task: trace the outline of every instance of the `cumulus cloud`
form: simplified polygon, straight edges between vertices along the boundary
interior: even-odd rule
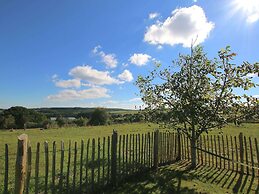
[[[138,53],[134,53],[129,59],[129,61],[133,64],[137,65],[138,66],[142,66],[147,64],[151,58],[152,57],[146,54]]]
[[[67,101],[72,100],[89,99],[104,98],[111,97],[107,94],[108,90],[106,88],[100,87],[94,87],[92,88],[91,88],[83,90],[78,90],[68,89],[60,91],[58,94],[48,96],[47,99],[53,101]]]
[[[257,0],[233,0],[231,4],[233,5],[233,7],[232,9],[239,14],[241,13],[242,11],[246,18],[246,22],[251,24],[256,22],[259,21],[259,1]]]
[[[159,15],[159,13],[155,12],[149,14],[149,19],[154,19],[158,17]]]
[[[91,51],[95,54],[101,57],[102,62],[106,65],[106,67],[110,68],[114,68],[117,67],[118,62],[116,58],[116,55],[114,54],[107,54],[100,50],[101,48],[101,46],[99,45],[97,46]]]
[[[70,70],[69,75],[73,76],[74,78],[83,80],[88,82],[92,84],[101,85],[119,84],[122,83],[121,81],[115,78],[111,77],[108,71],[101,71],[94,69],[90,66],[86,65],[87,66],[77,66]]]
[[[81,81],[78,79],[70,79],[68,80],[54,80],[54,82],[57,87],[66,88],[79,88],[81,85]]]
[[[131,72],[129,70],[125,70],[120,74],[119,73],[118,78],[123,81],[129,82],[133,80],[133,76]]]
[[[142,101],[141,98],[133,98],[128,101],[130,102],[137,102]]]
[[[148,27],[146,32],[144,36],[144,41],[148,42],[148,43],[156,45],[160,45],[167,44],[172,46],[177,44],[181,44],[185,47],[190,47],[192,41],[196,39],[195,45],[204,42],[209,35],[209,34],[214,27],[215,26],[213,22],[209,22],[206,17],[204,10],[200,7],[196,5],[192,5],[194,6],[175,9],[172,13],[172,15],[168,17],[165,21],[156,23]]]
[[[248,77],[253,78],[254,77],[258,77],[259,74],[253,73],[249,73],[245,76]]]

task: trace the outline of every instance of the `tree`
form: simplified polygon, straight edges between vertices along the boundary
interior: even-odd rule
[[[77,126],[82,126],[80,127],[85,126],[86,126],[87,122],[87,119],[82,117],[75,119],[74,122]]]
[[[15,118],[11,115],[10,114],[3,116],[1,114],[0,119],[0,128],[4,129],[8,129],[15,128],[16,124],[15,126]]]
[[[12,107],[8,109],[3,111],[2,115],[4,118],[8,118],[10,114],[15,120],[15,121],[14,125],[11,125],[15,128],[24,128],[24,130],[27,126],[30,127],[40,127],[44,124],[42,123],[47,120],[47,118],[44,114],[37,112],[34,110],[19,106],[15,106],[17,107]]]
[[[149,119],[164,124],[168,127],[176,128],[187,135],[191,142],[191,153],[192,167],[196,167],[196,143],[202,133],[217,128],[222,128],[230,120],[238,115],[239,119],[245,117],[246,109],[253,110],[258,108],[258,99],[245,95],[242,96],[234,92],[235,88],[246,90],[256,86],[249,75],[259,72],[258,63],[252,64],[245,62],[241,65],[237,65],[231,62],[236,55],[232,53],[229,46],[225,49],[221,49],[218,53],[218,58],[211,60],[208,59],[201,46],[191,47],[191,54],[183,55],[179,55],[179,60],[173,61],[173,65],[161,70],[161,64],[156,64],[156,68],[150,72],[146,77],[139,76],[136,83],[139,88],[143,100],[147,107],[145,110]]]
[[[109,117],[108,113],[107,113],[106,109],[102,108],[96,108],[92,113],[89,122],[90,125],[106,125],[108,121]]]
[[[63,127],[65,124],[66,123],[64,118],[62,116],[58,116],[56,119],[57,124],[59,127]]]

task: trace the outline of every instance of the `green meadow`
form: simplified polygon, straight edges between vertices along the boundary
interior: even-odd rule
[[[169,130],[160,128],[157,124],[144,123],[136,123],[132,124],[121,124],[102,126],[92,126],[68,128],[61,128],[42,130],[38,129],[18,130],[11,131],[7,130],[0,130],[0,182],[3,184],[4,171],[2,170],[4,166],[4,147],[7,143],[9,147],[9,178],[10,188],[12,188],[14,177],[14,167],[16,154],[17,138],[18,136],[24,133],[28,135],[30,144],[32,148],[32,159],[33,169],[34,169],[36,145],[39,141],[41,143],[40,168],[40,176],[42,182],[44,179],[44,142],[48,141],[50,152],[52,149],[52,144],[55,140],[57,144],[57,172],[59,171],[60,153],[60,142],[64,140],[65,148],[65,160],[67,160],[67,152],[69,140],[72,142],[72,149],[73,151],[74,142],[78,142],[78,146],[80,151],[80,143],[82,139],[86,142],[87,139],[98,138],[106,137],[112,134],[113,130],[117,131],[119,135],[151,132],[158,128],[160,131]],[[117,191],[108,191],[114,193],[128,193],[130,188],[137,184],[139,186],[133,189],[134,193],[158,193],[160,184],[164,185],[164,188],[161,187],[161,193],[167,193],[166,190],[170,191],[180,191],[184,193],[192,193],[199,192],[203,193],[220,191],[225,193],[231,191],[235,185],[234,183],[228,188],[223,187],[222,189],[220,184],[215,184],[223,174],[213,175],[219,171],[210,169],[205,177],[198,174],[203,173],[204,169],[200,168],[196,171],[190,172],[186,172],[185,167],[174,165],[163,167],[156,173],[151,172],[142,176],[134,182],[130,181],[122,187],[119,187]],[[237,135],[241,132],[246,136],[250,136],[254,138],[259,138],[259,124],[254,124],[243,124],[240,126],[236,126],[230,124],[222,129],[221,130],[217,129],[209,132],[209,134]],[[238,181],[238,175],[235,176],[229,172],[223,172],[227,175],[229,173],[230,178],[226,181],[225,186],[230,181],[234,179],[234,182]],[[249,190],[249,185],[245,185],[243,189],[245,190]],[[254,182],[250,187],[255,189]],[[184,178],[180,180],[179,175]],[[175,183],[171,183],[174,179]],[[169,171],[172,174],[169,176]],[[178,184],[181,180],[181,185]],[[51,152],[50,154],[50,161],[51,159]],[[34,172],[33,170],[32,175],[33,177]],[[208,177],[212,177],[209,180]]]

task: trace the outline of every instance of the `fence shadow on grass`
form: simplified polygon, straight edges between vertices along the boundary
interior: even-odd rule
[[[224,169],[220,169],[213,167],[204,166],[200,166],[193,170],[188,173],[190,174],[194,174],[196,179],[197,177],[200,181],[204,182],[218,185],[220,187],[226,189],[235,193],[241,192],[242,193],[258,193],[259,189],[258,180],[259,177],[254,176],[250,174],[251,175],[245,174],[243,175],[238,172],[230,170]]]
[[[170,168],[170,165],[163,167],[160,168],[156,171],[150,171],[146,173],[142,174],[139,174],[131,177],[120,187],[114,190],[109,190],[103,193],[111,194],[112,193],[116,194],[117,193],[134,193],[189,193],[198,193],[195,189],[186,187],[182,185],[182,181],[188,180],[193,178],[187,175],[188,169],[187,162],[178,162],[177,164],[177,168]]]
[[[134,176],[130,178],[121,186],[114,190],[109,190],[103,193],[123,193],[180,193],[200,193],[202,189],[199,183],[208,185],[208,190],[210,186],[212,186],[217,189],[217,188],[221,189],[225,192],[232,193],[258,193],[259,190],[257,180],[258,182],[258,177],[246,174],[242,175],[238,172],[233,171],[225,169],[221,169],[213,167],[205,166],[199,166],[195,169],[189,169],[190,163],[186,161],[179,161],[177,163],[160,168],[156,171],[152,171]],[[193,182],[192,186],[186,186],[186,181],[190,183]]]

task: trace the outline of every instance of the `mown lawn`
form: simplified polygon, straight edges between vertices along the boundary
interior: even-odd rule
[[[189,170],[189,162],[182,161],[177,163],[159,168],[157,171],[151,171],[147,173],[132,177],[131,179],[121,185],[119,188],[105,192],[111,194],[140,194],[144,193],[153,194],[172,194],[177,193],[196,194],[200,193],[205,194],[205,193],[214,194],[237,193],[246,193],[244,194],[253,193],[259,193],[258,177],[246,176],[248,175],[241,176],[238,173],[222,169],[218,169],[213,167],[206,166],[198,167],[193,170]]]
[[[105,137],[112,134],[112,132],[114,129],[118,131],[118,134],[139,133],[144,133],[149,131],[153,131],[155,129],[159,129],[159,126],[155,124],[141,123],[135,123],[131,124],[121,124],[102,126],[75,127],[73,128],[64,128],[41,130],[37,129],[19,130],[14,130],[12,133],[8,130],[0,130],[0,157],[3,153],[4,149],[4,144],[8,144],[11,153],[16,151],[17,137],[25,132],[28,136],[31,144],[34,149],[38,141],[42,143],[46,141],[51,142],[55,141],[59,142],[63,140],[66,144],[69,140],[76,141],[80,142],[83,138],[85,140],[91,138]],[[257,137],[259,138],[259,124],[243,124],[240,126],[235,126],[232,124],[230,124],[221,130],[217,129],[209,132],[209,134],[219,134],[221,133],[231,135],[237,135],[242,131],[246,136]],[[163,128],[159,130],[164,130]]]
[[[20,130],[16,130],[12,132],[8,130],[0,130],[0,187],[2,187],[4,172],[4,145],[9,144],[9,166],[10,170],[9,175],[11,185],[14,178],[14,173],[15,155],[17,147],[17,136],[24,133],[28,135],[30,143],[32,147],[33,156],[32,161],[34,167],[36,146],[37,142],[41,142],[40,171],[40,176],[43,181],[44,179],[44,149],[43,143],[48,140],[50,149],[51,151],[53,141],[57,141],[57,150],[60,150],[60,142],[63,140],[65,144],[65,150],[68,150],[68,143],[70,139],[73,145],[76,140],[80,147],[80,141],[90,138],[106,137],[112,134],[113,129],[117,130],[119,135],[134,133],[141,133],[150,132],[155,129],[159,129],[159,125],[144,123],[135,123],[133,124],[123,124],[103,126],[66,128],[42,130],[36,129]],[[179,181],[177,178],[169,177],[163,179],[163,175],[158,173],[154,174],[150,174],[141,176],[138,178],[144,178],[135,183],[128,182],[125,187],[121,187],[118,191],[118,193],[128,193],[127,190],[132,187],[132,185],[139,184],[139,187],[143,187],[145,183],[145,189],[150,188],[152,192],[156,193],[155,187],[163,192],[159,193],[169,193],[162,189],[177,189],[177,185],[179,185]],[[221,189],[214,181],[212,183],[208,184],[205,177],[205,183],[199,179],[192,179],[193,175],[190,174],[183,169],[183,177],[188,177],[185,179],[181,179],[181,192],[186,193],[196,193],[194,192],[208,193],[207,191],[212,191],[215,186],[215,193]],[[209,134],[220,134],[237,135],[241,132],[248,136],[259,138],[259,124],[243,124],[238,127],[231,124],[220,130],[209,131]],[[163,168],[165,173],[170,172],[171,174],[171,168],[176,168],[176,166],[172,166]],[[168,188],[160,188],[162,183],[172,185]],[[231,187],[226,190],[223,189],[221,193],[231,192]],[[137,191],[134,193],[150,193],[145,190],[142,192]],[[178,171],[175,175],[173,172],[172,176],[179,177]],[[212,185],[207,189],[211,189],[206,191],[206,185]],[[67,151],[65,153],[65,159],[67,162]],[[57,161],[59,161],[60,152],[57,156]],[[59,170],[59,166],[57,166],[57,171]],[[235,178],[233,182],[237,181]],[[159,130],[165,130],[164,128]],[[168,183],[164,182],[168,180]],[[198,189],[200,186],[201,190]],[[217,169],[214,173],[218,171]],[[178,190],[171,190],[176,191]]]

